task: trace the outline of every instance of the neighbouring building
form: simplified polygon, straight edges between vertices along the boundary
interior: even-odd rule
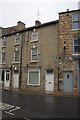
[[[17,76],[15,74],[16,72],[19,73],[20,71],[20,64],[21,60],[20,62],[21,54],[21,41],[23,37],[23,33],[21,31],[21,34],[17,33],[17,31],[20,31],[25,28],[25,24],[19,21],[17,24],[17,26],[15,26],[7,28],[2,28],[2,37],[0,39],[0,44],[1,42],[0,47],[1,51],[0,58],[1,58],[0,65],[0,75],[2,76],[0,76],[3,88],[5,88],[9,89],[11,87],[17,86],[16,83],[14,81],[16,76],[18,78],[18,81],[16,81],[16,82],[20,82],[19,81],[19,76]],[[16,67],[18,67],[18,70],[16,71]]]
[[[49,23],[40,24],[40,22],[36,21],[35,24],[35,26],[28,28],[27,29],[25,32],[25,37],[23,43],[22,54],[23,52],[22,57],[21,78],[21,88],[25,89],[27,91],[32,92],[32,91],[36,92],[57,91],[57,74],[56,74],[58,62],[58,19],[57,21],[47,22]]]
[[[60,91],[67,92],[76,92],[76,93],[80,91],[80,9],[77,10],[69,11],[63,12],[59,13],[59,20],[57,20],[49,22],[43,24],[42,25],[40,21],[35,21],[35,26],[25,28],[25,24],[19,21],[16,26],[15,26],[8,28],[0,28],[0,59],[1,57],[0,66],[0,80],[3,86],[3,89],[14,89],[23,90],[27,92],[36,93],[45,93],[49,92],[51,93]],[[2,36],[1,34],[2,31]]]
[[[59,90],[62,90],[68,92],[72,92],[76,91],[80,92],[80,9],[78,10],[69,11],[69,9],[65,12],[59,13],[59,67],[58,65],[59,69],[59,82],[60,86],[63,86],[59,88],[61,89]]]

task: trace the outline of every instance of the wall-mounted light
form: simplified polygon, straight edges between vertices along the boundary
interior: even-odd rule
[[[41,53],[39,50],[38,54],[40,55]]]
[[[5,35],[4,38],[5,40]]]
[[[13,68],[16,70],[17,70],[17,67]]]
[[[35,32],[35,28],[33,31]]]
[[[14,65],[11,66],[14,68]]]
[[[4,53],[4,49],[2,52]]]
[[[18,50],[16,47],[16,52]]]
[[[35,44],[32,48],[36,48]]]
[[[17,35],[19,35],[18,32]]]

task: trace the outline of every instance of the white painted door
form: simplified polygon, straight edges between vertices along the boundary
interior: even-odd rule
[[[10,71],[8,70],[7,69],[4,73],[4,77],[5,75],[4,80],[4,86],[9,88],[10,86]]]
[[[18,90],[19,86],[19,73],[13,73],[13,77],[12,86],[13,88],[17,88]]]
[[[54,73],[52,72],[46,72],[46,91],[54,91]]]

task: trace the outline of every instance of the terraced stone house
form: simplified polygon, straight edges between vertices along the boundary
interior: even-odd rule
[[[47,93],[47,92],[51,93],[63,91],[64,92],[74,92],[78,93],[80,90],[80,9],[76,10],[63,12],[59,13],[59,19],[57,20],[41,24],[41,22],[37,20],[36,22],[35,20],[35,25],[30,27],[25,28],[25,24],[19,21],[17,24],[17,26],[13,26],[9,28],[0,28],[0,34],[2,30],[2,35],[0,35],[0,59],[1,57],[0,66],[0,80],[4,89],[14,89],[23,90],[27,92],[36,93]]]

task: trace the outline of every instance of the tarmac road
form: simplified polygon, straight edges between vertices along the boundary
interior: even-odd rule
[[[38,118],[78,118],[79,116],[79,111],[80,103],[79,105],[80,98],[76,96],[58,96],[54,95],[56,96],[50,95],[37,95],[27,94],[19,93],[11,91],[4,91],[3,89],[2,94],[2,101],[4,109],[3,112],[2,117],[5,118],[22,118],[29,120],[27,119]],[[11,109],[9,108],[12,107]],[[6,104],[6,108],[5,106]]]

